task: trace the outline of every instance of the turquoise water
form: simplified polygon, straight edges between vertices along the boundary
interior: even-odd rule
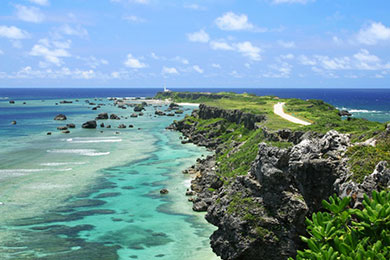
[[[204,214],[193,212],[184,194],[192,178],[180,172],[193,164],[196,158],[209,154],[205,149],[189,144],[181,144],[178,133],[164,130],[171,122],[184,116],[168,117],[154,117],[154,109],[150,105],[142,117],[130,118],[133,109],[118,109],[105,99],[92,102],[106,104],[97,111],[92,111],[89,105],[81,100],[72,104],[54,105],[60,100],[28,100],[26,106],[20,101],[13,105],[1,101],[0,108],[7,119],[2,119],[0,130],[1,141],[0,149],[0,259],[218,259],[213,253],[209,245],[209,237],[215,229],[204,220]],[[127,118],[101,121],[113,125],[111,129],[99,127],[95,130],[81,129],[80,124],[92,119],[100,112],[114,113]],[[60,133],[55,127],[74,122],[77,127],[68,134]],[[59,113],[64,113],[69,117],[66,122],[54,121],[53,117]],[[135,128],[117,129],[118,124],[133,124]],[[158,192],[164,187],[170,192],[164,196]],[[7,124],[10,119],[18,121],[16,125]],[[185,113],[191,113],[191,107],[187,107]],[[50,137],[45,134],[49,131],[53,132]]]

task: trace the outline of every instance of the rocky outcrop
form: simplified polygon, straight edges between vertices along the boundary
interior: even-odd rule
[[[111,120],[120,120],[120,117],[115,114],[111,114],[110,117]]]
[[[349,111],[345,110],[340,110],[338,113],[339,116],[352,116],[352,115]]]
[[[108,113],[100,113],[96,118],[96,120],[105,120],[109,118]]]
[[[82,124],[82,128],[93,129],[95,129],[97,126],[97,124],[95,120],[90,120],[92,121],[88,121]]]
[[[59,120],[60,121],[67,120],[67,117],[63,114],[59,114],[53,118],[55,119],[53,120]]]
[[[255,128],[256,123],[263,121],[266,119],[265,115],[245,113],[240,110],[229,110],[213,107],[207,106],[203,104],[200,104],[198,114],[200,119],[223,118],[230,122],[238,124],[243,123],[245,127],[251,130]]]
[[[175,96],[182,99],[187,99],[196,100],[202,98],[220,99],[226,97],[225,95],[208,93],[204,93],[186,92],[159,92],[158,91],[157,96],[164,98],[171,98]]]

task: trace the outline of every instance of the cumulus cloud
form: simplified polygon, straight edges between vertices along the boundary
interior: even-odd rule
[[[71,56],[69,52],[66,50],[70,48],[71,41],[62,42],[52,41],[51,41],[46,38],[42,39],[40,39],[37,44],[35,44],[29,53],[29,55],[34,56],[43,57],[46,63],[41,63],[41,65],[45,66],[50,64],[54,64],[55,65],[60,66],[63,62],[61,58],[65,57],[69,57]]]
[[[16,15],[20,20],[27,22],[39,23],[43,22],[43,21],[45,17],[43,13],[41,12],[39,8],[35,7],[29,7],[21,5],[15,5],[16,10],[17,8]]]
[[[0,37],[3,37],[14,40],[18,40],[25,39],[30,37],[29,33],[14,26],[0,26]]]
[[[341,70],[383,70],[390,69],[390,63],[384,63],[378,56],[371,54],[367,49],[362,49],[358,52],[351,56],[336,57],[332,57],[320,55],[315,55],[311,58],[304,56],[299,57],[301,64],[305,65],[312,66],[313,71],[318,72],[322,70],[330,70],[334,71]]]
[[[219,64],[214,63],[210,65],[212,66],[212,67],[217,69],[221,69],[221,65]]]
[[[67,24],[66,24],[59,28],[58,32],[65,35],[76,36],[83,38],[87,36],[88,36],[88,31],[84,28],[79,25],[75,26],[71,26]]]
[[[261,49],[253,45],[252,44],[251,42],[247,41],[243,42],[242,42],[235,44],[235,46],[238,52],[239,52],[244,56],[249,58],[252,60],[257,61],[261,60],[261,56],[260,55]]]
[[[47,6],[50,4],[49,1],[50,0],[29,0],[30,2],[38,5]]]
[[[278,43],[278,45],[284,48],[295,48],[295,42],[291,41],[284,41],[280,40],[276,43]]]
[[[197,72],[201,74],[205,71],[198,66],[199,65],[194,65],[192,68]]]
[[[389,41],[390,39],[390,27],[386,27],[386,26],[379,22],[372,22],[370,25],[366,26],[360,30],[356,37],[358,42],[367,45],[374,45],[381,41]]]
[[[165,65],[162,69],[162,74],[179,74],[179,73],[176,68],[172,67],[165,67]]]
[[[202,29],[203,30],[201,30],[197,32],[187,34],[187,36],[188,40],[192,42],[196,42],[207,43],[210,39],[209,35]]]
[[[227,43],[223,41],[211,41],[210,43],[210,47],[214,50],[234,50],[234,47]]]
[[[219,29],[229,31],[233,31],[246,30],[250,31],[263,32],[267,30],[264,28],[259,28],[249,22],[248,17],[247,15],[243,14],[236,14],[232,12],[228,12],[219,17],[215,20],[215,23]]]
[[[140,69],[145,68],[148,66],[144,63],[143,63],[138,59],[132,56],[132,54],[128,54],[127,56],[127,60],[124,62],[125,66],[131,68],[136,69]]]

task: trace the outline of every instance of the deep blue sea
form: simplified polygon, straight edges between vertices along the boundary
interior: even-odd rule
[[[258,95],[273,95],[285,98],[316,99],[320,99],[333,105],[340,109],[346,109],[353,113],[354,116],[366,118],[370,120],[384,122],[390,121],[390,89],[287,89],[247,88],[176,88],[172,88],[173,91],[202,91],[213,92],[230,91],[238,93],[248,92]],[[40,89],[0,88],[0,102],[9,99],[19,100],[40,99],[55,99],[78,98],[89,98],[96,97],[100,98],[113,97],[153,97],[157,92],[163,90],[160,88],[86,88],[82,89],[70,88],[44,88]]]
[[[184,195],[193,176],[183,175],[181,171],[193,164],[196,159],[210,153],[203,148],[180,142],[180,134],[164,129],[175,119],[179,119],[192,112],[193,106],[184,106],[184,114],[173,117],[154,117],[155,106],[148,106],[143,116],[132,118],[133,109],[119,109],[106,97],[153,97],[160,89],[130,89],[116,88],[60,89],[0,88],[0,259],[86,259],[103,260],[126,259],[213,260],[218,259],[209,247],[209,237],[216,228],[206,222],[203,213],[195,213]],[[175,89],[171,90],[219,92],[223,91],[246,92],[258,95],[272,95],[286,98],[321,99],[341,109],[347,109],[355,116],[383,122],[390,121],[390,89],[244,89],[203,89]],[[121,119],[99,121],[98,129],[81,129],[81,124],[96,117],[101,112],[116,113]],[[68,123],[73,123],[77,126],[67,134],[56,129]],[[65,122],[52,120],[60,112],[69,117]],[[85,100],[102,105],[96,112]],[[159,191],[166,187],[170,192],[162,196]],[[133,128],[118,128],[119,124],[133,125]],[[60,104],[60,100],[71,100],[72,104]],[[111,128],[101,127],[99,123],[110,124]],[[158,109],[165,110],[168,104],[162,104]],[[14,120],[18,121],[15,126],[10,123]],[[16,104],[10,104],[9,100],[14,100]]]

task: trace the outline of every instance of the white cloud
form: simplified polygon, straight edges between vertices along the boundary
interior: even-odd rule
[[[77,36],[83,38],[87,36],[88,36],[88,31],[84,28],[79,25],[73,27],[67,24],[66,24],[59,28],[58,32],[62,34],[73,36]]]
[[[201,74],[205,71],[198,66],[199,65],[194,65],[192,68],[197,72]]]
[[[235,46],[238,52],[239,52],[244,56],[249,58],[252,60],[257,61],[261,60],[261,56],[260,55],[261,49],[253,45],[252,44],[251,42],[247,41],[243,42],[242,42],[235,44]]]
[[[297,3],[301,4],[305,4],[312,1],[316,1],[314,0],[272,0],[272,3],[275,4],[285,4],[283,3],[292,4]]]
[[[61,58],[65,57],[69,57],[71,56],[67,50],[66,49],[70,48],[70,41],[64,42],[49,41],[49,40],[45,38],[40,40],[39,40],[37,44],[35,44],[29,54],[29,55],[34,56],[40,56],[44,58],[46,62],[45,64],[42,63],[42,65],[47,65],[52,64],[59,66],[63,63]]]
[[[280,55],[279,57],[281,58],[279,59],[289,60],[293,59],[296,57],[292,54],[291,53],[284,55]]]
[[[214,50],[234,50],[234,47],[225,42],[221,41],[211,41],[210,43],[210,47]]]
[[[135,69],[139,69],[146,68],[147,66],[146,64],[141,62],[136,58],[131,55],[133,54],[128,54],[127,56],[127,60],[124,62],[125,66],[131,68]]]
[[[301,64],[304,65],[308,65],[313,66],[317,64],[316,60],[308,58],[308,57],[304,55],[300,55],[298,59]]]
[[[201,30],[197,32],[187,34],[187,36],[188,40],[192,42],[196,42],[207,43],[210,39],[209,35],[202,29],[203,30]]]
[[[178,56],[174,57],[172,60],[183,64],[186,65],[190,64],[189,63],[189,61],[185,58]]]
[[[299,61],[300,59],[301,64],[311,66],[318,66],[311,69],[316,72],[321,72],[321,70],[381,70],[385,70],[390,69],[390,63],[383,63],[380,58],[374,55],[370,54],[368,50],[362,48],[360,51],[351,56],[337,57],[333,57],[318,55],[316,55],[311,59],[305,56],[300,56]]]
[[[14,26],[9,26],[11,27],[5,26],[0,26],[0,37],[3,37],[14,40],[18,40],[25,39],[30,37],[29,33],[18,28]]]
[[[262,75],[263,77],[268,78],[289,78],[292,70],[292,65],[286,62],[279,62],[278,64],[274,64],[269,66],[269,67],[271,70],[270,72],[264,73]]]
[[[256,30],[257,28],[252,24],[248,21],[248,16],[244,14],[236,14],[232,12],[228,12],[223,15],[215,20],[215,22],[219,29],[228,31],[245,30]]]
[[[162,69],[162,74],[179,74],[176,68],[172,67],[165,67],[165,65]]]
[[[295,48],[296,44],[295,46],[295,42],[291,41],[284,41],[280,40],[276,43],[279,43],[277,44],[284,48]]]
[[[221,65],[219,64],[213,63],[211,66],[214,68],[221,69]]]
[[[128,16],[124,16],[123,19],[129,22],[134,23],[142,23],[146,22],[146,20],[140,17],[134,15],[130,15]]]
[[[390,39],[390,27],[387,27],[381,23],[373,22],[370,25],[365,27],[360,30],[356,37],[358,42],[363,44],[370,45],[374,45],[381,41],[389,41]]]
[[[17,10],[16,14],[18,18],[19,19],[23,21],[36,23],[40,23],[44,20],[45,16],[44,15],[40,10],[39,8],[33,7],[29,7],[21,5],[15,5],[15,7]]]
[[[184,5],[184,8],[191,9],[195,10],[202,11],[206,10],[206,8],[197,4],[187,4],[189,5]]]
[[[50,4],[49,1],[50,0],[29,0],[30,2],[36,4],[44,6],[48,6]]]
[[[80,57],[76,57],[79,59],[85,62],[86,65],[94,69],[102,65],[107,65],[110,63],[107,60],[103,59],[99,59],[94,56],[91,56],[86,58]]]
[[[343,40],[337,37],[338,36],[333,36],[332,39],[335,44],[339,45],[343,44]]]

